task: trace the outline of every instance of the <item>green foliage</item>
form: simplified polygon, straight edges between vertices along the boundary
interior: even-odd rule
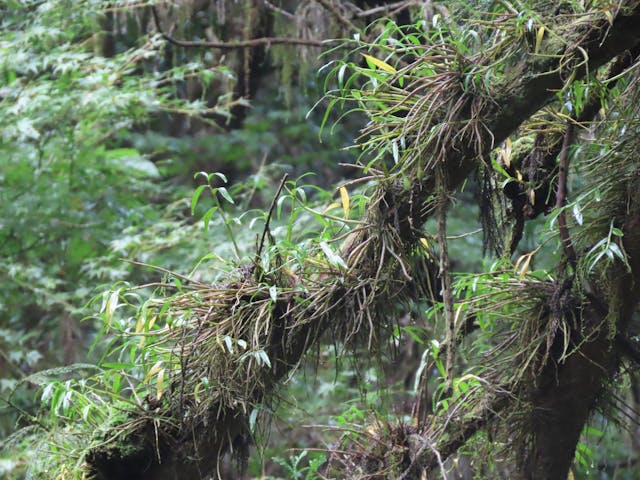
[[[139,432],[145,420],[152,421],[158,437],[190,441],[187,434],[212,420],[211,412],[243,411],[260,448],[271,453],[284,478],[316,479],[327,457],[304,442],[286,454],[263,444],[266,416],[275,412],[285,423],[298,424],[307,412],[331,425],[332,448],[356,444],[356,453],[370,455],[357,442],[373,441],[372,455],[395,474],[402,461],[406,437],[419,431],[407,413],[389,407],[395,395],[424,401],[421,426],[434,438],[447,440],[449,422],[474,418],[485,400],[504,392],[525,397],[550,357],[560,365],[578,349],[570,336],[575,319],[558,306],[575,292],[563,272],[547,268],[561,255],[556,226],[560,215],[573,214],[572,234],[583,249],[579,265],[566,268],[578,276],[600,275],[602,281],[620,265],[630,271],[622,225],[626,197],[616,190],[616,182],[635,175],[633,169],[618,168],[613,179],[593,185],[583,179],[588,162],[575,167],[577,200],[543,220],[528,223],[520,258],[482,259],[475,201],[481,194],[472,183],[449,212],[450,255],[455,273],[455,339],[447,346],[441,292],[418,292],[409,299],[402,325],[390,306],[375,326],[371,316],[376,295],[387,294],[393,275],[408,277],[403,260],[412,255],[434,261],[435,220],[399,239],[397,224],[377,216],[393,202],[378,194],[395,181],[407,191],[433,173],[455,137],[485,156],[495,185],[524,181],[513,174],[482,143],[482,119],[460,123],[466,98],[480,112],[511,78],[515,53],[542,58],[545,38],[557,36],[539,15],[519,3],[517,12],[503,2],[482,2],[484,10],[505,18],[482,26],[474,5],[455,4],[469,16],[465,23],[441,12],[403,27],[387,19],[373,23],[345,61],[329,64],[325,116],[318,119],[323,148],[310,141],[314,128],[278,103],[258,98],[241,131],[221,132],[213,118],[229,120],[231,107],[247,105],[212,87],[216,80],[230,87],[234,80],[226,66],[211,68],[205,54],[189,60],[168,50],[159,36],[124,30],[109,53],[104,37],[115,10],[127,23],[141,18],[127,9],[144,3],[50,0],[39,3],[13,1],[1,7],[3,35],[0,45],[0,155],[7,166],[0,174],[0,270],[10,280],[0,295],[0,361],[11,373],[0,381],[4,403],[31,424],[7,437],[0,475],[19,477],[27,469],[32,478],[84,478],[86,454],[98,447],[127,451],[127,435]],[[314,383],[292,374],[286,390],[273,394],[263,389],[282,361],[266,339],[282,334],[280,307],[292,307],[286,330],[333,314],[336,291],[359,300],[333,325],[333,350],[320,343]],[[340,177],[329,165],[351,154],[334,152],[353,131],[335,120],[337,107],[371,119],[359,140],[364,180],[325,190]],[[603,84],[591,79],[567,83],[546,113],[553,121],[548,132],[561,131],[566,116],[583,112],[592,92],[605,99]],[[372,367],[373,335],[385,329],[401,355],[407,353],[404,377],[386,391],[375,384],[391,363],[385,357]],[[479,474],[495,473],[502,453],[490,436],[478,432],[461,451],[482,463]],[[595,431],[586,429],[575,453],[577,471],[587,476],[599,457],[589,440]],[[72,361],[88,337],[94,341],[90,355],[98,361],[31,373],[40,366]],[[186,118],[197,121],[202,135],[179,138],[169,123]],[[605,192],[619,194],[609,205],[618,215],[605,221],[594,206]],[[366,230],[362,249],[350,257],[341,247],[343,238]],[[371,330],[368,347],[343,345],[365,329],[365,317]],[[522,134],[529,152],[542,115],[523,127]],[[182,87],[193,79],[201,89],[200,98],[182,98]],[[292,62],[278,50],[283,80],[290,83]],[[361,278],[352,278],[362,251],[370,267]],[[445,363],[452,348],[460,346],[452,379]],[[113,285],[82,307],[98,283]],[[320,188],[305,176],[309,169],[325,176]],[[354,356],[353,371],[336,365],[347,356]],[[388,268],[384,261],[392,255],[402,268]],[[10,419],[0,425],[3,435],[13,429]],[[287,85],[284,105],[292,105],[292,92]],[[613,129],[602,136],[614,145]],[[577,3],[571,7],[576,15],[585,8]],[[601,145],[603,152],[616,152],[612,145]]]
[[[214,251],[201,258],[187,277],[160,267],[159,272],[167,275],[164,281],[151,283],[145,288],[131,288],[120,282],[95,298],[88,309],[99,312],[93,317],[102,328],[95,338],[93,351],[100,359],[94,373],[82,365],[39,373],[25,379],[24,383],[40,385],[38,425],[46,432],[37,450],[51,448],[41,462],[31,463],[30,472],[82,472],[82,458],[91,450],[103,442],[116,442],[138,427],[138,422],[128,414],[154,407],[158,422],[171,431],[175,430],[170,411],[176,404],[176,396],[189,398],[190,406],[183,421],[195,422],[209,411],[213,390],[237,371],[239,381],[245,381],[244,371],[271,369],[271,360],[267,352],[237,329],[245,313],[239,309],[239,318],[227,318],[228,331],[219,330],[214,339],[207,334],[202,337],[203,327],[193,312],[208,308],[207,302],[216,302],[211,295],[220,295],[221,304],[225,303],[226,288],[209,291],[205,279],[220,282],[236,281],[243,278],[243,270],[236,267],[240,260],[250,258],[258,234],[266,228],[268,211],[256,210],[242,213],[230,192],[236,192],[242,199],[244,188],[236,185],[228,189],[219,184],[227,180],[224,174],[199,172],[195,177],[206,182],[195,189],[189,206],[192,212],[202,212],[202,232],[220,238]],[[344,263],[325,241],[344,228],[344,218],[318,211],[316,205],[307,199],[306,186],[295,180],[284,183],[285,191],[269,229],[267,243],[256,265],[256,275],[260,281],[255,287],[248,285],[248,293],[259,306],[266,301],[260,315],[267,315],[271,305],[284,295],[305,295],[303,287],[290,287],[291,279],[304,274],[311,260],[316,265],[326,265],[327,271],[343,271]],[[176,350],[188,335],[194,335],[190,349],[204,349],[198,360],[189,362],[188,377]],[[107,432],[115,424],[119,424],[119,434],[107,439],[96,438],[95,432]],[[223,367],[213,370],[210,360],[215,355],[225,358]],[[313,475],[320,463],[313,461],[299,471]],[[350,216],[362,209],[359,196],[355,196]],[[169,387],[177,382],[189,382],[177,392]],[[329,193],[315,186],[319,199],[329,197]],[[81,377],[68,379],[68,375],[77,370],[86,374]],[[56,439],[50,437],[61,429],[68,433]],[[227,253],[222,249],[223,245],[233,245]],[[21,431],[14,436],[21,439],[25,433]]]
[[[191,63],[173,67],[164,64],[165,46],[158,35],[145,35],[131,39],[114,35],[115,50],[111,52],[104,30],[113,16],[112,3],[91,0],[83,1],[52,0],[41,2],[5,2],[0,8],[2,36],[0,40],[0,141],[0,276],[6,280],[0,293],[0,347],[2,370],[0,394],[29,410],[36,407],[23,387],[12,395],[12,390],[37,368],[73,361],[84,355],[93,325],[78,323],[86,311],[83,307],[98,285],[128,278],[142,279],[147,275],[120,260],[123,255],[144,260],[161,257],[168,245],[184,245],[194,260],[198,257],[188,245],[193,242],[184,197],[186,192],[171,187],[168,169],[154,161],[153,151],[143,152],[131,144],[132,132],[141,132],[156,121],[176,114],[206,120],[212,115],[229,114],[224,94],[219,105],[180,99],[175,88],[184,79],[206,71],[211,76],[229,76],[229,72]],[[16,417],[5,404],[0,422],[0,438],[11,432]],[[117,7],[119,18],[134,18],[135,10],[130,13]],[[63,413],[57,404],[51,411]],[[70,398],[61,394],[49,399]]]
[[[51,0],[34,5],[14,1],[1,7],[3,33],[0,48],[0,127],[3,133],[0,151],[4,166],[0,175],[1,269],[9,281],[0,295],[1,352],[11,375],[1,379],[2,394],[8,403],[2,437],[14,430],[15,406],[28,416],[40,408],[36,429],[19,429],[2,447],[24,450],[13,475],[20,475],[25,465],[31,465],[31,475],[81,475],[80,460],[95,443],[95,432],[107,432],[113,423],[126,422],[123,409],[141,409],[147,395],[160,401],[176,366],[169,345],[154,345],[153,336],[187,318],[169,316],[164,303],[158,306],[159,319],[147,313],[158,305],[149,290],[128,291],[122,283],[100,296],[86,310],[83,306],[97,285],[129,279],[142,284],[158,276],[141,265],[120,262],[122,256],[142,262],[156,262],[183,270],[197,264],[192,273],[213,280],[228,275],[234,266],[220,259],[239,258],[249,253],[266,220],[266,211],[242,211],[268,188],[280,170],[254,161],[270,154],[300,170],[304,162],[318,166],[319,150],[308,146],[289,152],[284,147],[294,141],[301,145],[315,137],[304,122],[292,122],[292,112],[258,107],[243,131],[218,135],[211,116],[229,117],[230,97],[218,87],[219,103],[181,99],[178,93],[185,79],[202,78],[203,96],[215,78],[233,79],[227,68],[209,68],[196,61],[176,66],[166,65],[167,47],[158,35],[134,36],[135,30],[104,32],[112,21],[137,21],[138,14],[131,1],[123,8],[102,2]],[[291,273],[315,254],[296,241],[301,230],[306,238],[328,239],[342,227],[307,203],[307,197],[327,198],[327,192],[290,180],[271,224],[279,244],[265,246],[260,264],[267,273],[278,258]],[[172,184],[201,163],[191,140],[182,141],[157,125],[174,121],[184,115],[214,127],[203,143],[221,165],[233,165],[235,175],[255,167],[256,175],[228,190],[213,180],[226,180],[223,174],[197,176],[206,183],[187,199],[191,189]],[[84,353],[86,338],[94,338],[93,358],[100,358],[97,372],[74,367],[31,376],[35,368],[72,360]],[[226,336],[219,339],[229,354],[241,353],[240,361],[270,364],[264,350],[248,350],[242,339]],[[353,194],[351,217],[363,211],[363,195]],[[205,397],[210,387],[204,377],[193,393]],[[100,314],[81,325],[76,322],[97,306]],[[272,301],[283,292],[264,278]],[[202,217],[206,234],[189,217],[189,212]],[[171,279],[177,294],[184,290],[179,274]],[[21,449],[21,442],[37,438],[30,449]],[[320,228],[309,226],[314,218],[322,222]],[[216,252],[201,256],[213,244]],[[214,205],[200,211],[212,198]],[[212,196],[205,201],[205,187]],[[110,35],[116,48],[111,52]]]
[[[293,479],[314,480],[321,477],[318,476],[318,470],[325,461],[325,456],[316,454],[313,458],[309,459],[308,464],[303,466],[301,463],[308,455],[308,451],[304,450],[300,454],[290,456],[288,460],[280,457],[275,457],[274,461],[285,468],[286,476],[287,479]]]

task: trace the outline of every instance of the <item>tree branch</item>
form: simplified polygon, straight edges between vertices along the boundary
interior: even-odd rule
[[[445,390],[449,395],[452,390],[453,373],[456,353],[455,323],[454,304],[451,281],[450,263],[446,233],[447,231],[447,220],[448,194],[444,187],[444,174],[443,169],[437,169],[441,172],[437,175],[440,177],[438,215],[438,239],[440,250],[440,274],[442,285],[442,293],[443,299],[446,334],[446,365],[445,369],[446,375],[445,381],[447,386]]]
[[[266,8],[279,14],[291,20],[295,19],[295,15],[283,9],[278,7],[267,0],[264,0],[264,4]]]
[[[559,159],[558,189],[556,199],[556,208],[561,211],[558,216],[558,224],[560,236],[565,256],[575,271],[577,263],[577,256],[571,240],[567,224],[565,210],[567,190],[567,178],[569,166],[569,151],[573,141],[575,123],[581,124],[592,120],[601,108],[602,104],[602,97],[599,92],[592,92],[578,119],[569,121],[565,133]],[[607,83],[607,89],[612,89],[616,84],[616,77],[627,68],[640,52],[637,46],[630,51],[620,55],[612,65],[606,75],[607,79],[614,80]]]
[[[571,242],[566,220],[566,213],[561,209],[566,205],[567,187],[567,173],[569,168],[568,149],[565,145],[568,140],[566,136],[567,130],[565,130],[565,134],[555,133],[546,138],[546,146],[551,144],[552,148],[545,148],[546,153],[539,164],[544,165],[558,164],[559,173],[555,182],[556,197],[553,208],[560,210],[559,219],[561,242],[565,256],[574,268],[577,260],[577,256]],[[570,137],[575,134],[575,127],[586,128],[601,109],[603,96],[601,89],[591,89],[581,113],[568,122],[573,130],[568,132]],[[636,46],[629,51],[619,55],[611,65],[604,77],[607,89],[611,90],[616,84],[620,74],[633,63],[640,53],[640,46]],[[515,233],[511,243],[510,251],[513,255],[521,238],[525,220],[524,215],[516,216],[516,225],[513,229]],[[523,200],[517,195],[512,201],[514,212],[520,212],[523,206],[517,203]],[[569,140],[569,147],[574,140]]]
[[[151,8],[156,28],[163,38],[173,45],[188,48],[212,48],[224,50],[229,50],[247,48],[252,48],[261,46],[280,45],[291,45],[321,47],[325,47],[328,43],[338,41],[336,40],[327,40],[323,41],[307,39],[293,38],[269,37],[264,37],[247,40],[231,42],[209,41],[189,41],[176,39],[164,32],[162,28],[156,6],[152,4]]]
[[[574,125],[573,121],[569,121],[567,127],[564,137],[561,149],[559,163],[559,167],[558,186],[556,200],[556,207],[559,211],[558,222],[559,233],[565,255],[575,272],[577,261],[577,256],[569,235],[564,207],[566,203],[567,185],[567,175],[569,160],[569,152],[573,137]]]
[[[349,328],[352,336],[378,316],[386,321],[390,302],[398,302],[409,281],[401,273],[401,257],[393,254],[393,247],[411,248],[416,240],[414,232],[422,228],[433,211],[430,195],[435,191],[433,163],[425,162],[416,168],[424,168],[408,189],[401,179],[381,182],[376,200],[369,205],[362,224],[367,227],[353,232],[342,248],[341,255],[348,267],[348,277],[334,278],[319,269],[322,281],[312,278],[307,285],[309,292],[301,302],[295,302],[294,292],[278,292],[276,301],[270,302],[269,295],[260,285],[250,285],[250,293],[235,284],[211,290],[209,294],[229,297],[228,304],[220,300],[217,313],[228,321],[231,310],[245,312],[243,318],[232,324],[266,352],[272,367],[238,364],[235,375],[226,367],[232,359],[227,355],[206,359],[210,371],[219,369],[220,395],[210,402],[208,417],[188,431],[174,432],[177,438],[175,444],[161,437],[162,464],[149,464],[157,445],[156,437],[144,431],[145,424],[132,436],[140,447],[136,452],[93,449],[95,471],[107,471],[116,464],[129,466],[129,476],[138,473],[141,479],[159,479],[158,471],[198,471],[200,461],[204,472],[214,466],[222,453],[247,441],[249,434],[247,407],[267,400],[279,384],[326,331]],[[541,56],[525,55],[513,80],[501,90],[503,96],[478,104],[477,110],[461,109],[455,123],[462,124],[470,118],[482,118],[482,127],[478,131],[478,141],[471,145],[466,135],[454,135],[444,138],[440,150],[447,155],[439,158],[446,173],[443,188],[450,193],[475,170],[479,156],[486,154],[547,102],[572,74],[581,79],[587,72],[584,66],[570,71],[569,65],[580,63],[586,54],[591,72],[640,41],[639,22],[640,5],[635,2],[628,16],[618,16],[611,26],[606,18],[598,16],[577,38],[579,49],[551,51],[555,44],[546,45],[550,51]],[[452,436],[446,451],[454,451],[488,420],[466,423],[459,434]],[[242,382],[243,397],[225,401],[225,395],[234,381]],[[256,39],[240,44],[223,44],[226,49],[273,43],[273,39]],[[205,46],[223,48],[219,42],[187,42],[184,46]],[[218,336],[222,327],[211,320]],[[581,359],[581,355],[572,355],[570,359]],[[175,445],[181,445],[184,450],[176,451]],[[186,438],[197,439],[192,445]]]
[[[334,17],[348,29],[354,31],[359,31],[360,29],[355,25],[349,19],[345,17],[333,3],[331,0],[315,0],[326,9],[333,14]]]
[[[377,15],[384,12],[390,12],[393,14],[398,13],[401,11],[414,5],[422,4],[422,1],[410,0],[408,1],[401,1],[386,5],[375,7],[370,9],[357,12],[356,16],[360,18],[364,18],[370,16]]]
[[[274,196],[267,215],[263,232],[256,254],[256,263],[257,265],[264,246],[264,242],[268,232],[269,232],[269,226],[272,215],[278,199],[288,177],[288,174],[285,173],[282,178],[278,188]]]
[[[429,439],[423,438],[419,440],[422,445],[416,452],[409,452],[409,456],[413,457],[411,464],[401,475],[400,479],[404,479],[423,478],[419,475],[424,471],[430,472],[439,466],[439,461],[445,461],[459,450],[470,439],[479,431],[495,419],[499,412],[503,410],[510,404],[509,397],[503,394],[497,394],[492,404],[465,421],[461,421],[455,428],[451,428],[452,433],[446,437],[446,440],[435,444],[435,447],[439,453],[439,456],[433,455],[427,447],[433,443]]]

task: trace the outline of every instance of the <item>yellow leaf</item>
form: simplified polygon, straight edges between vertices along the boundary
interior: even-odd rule
[[[505,147],[502,151],[502,157],[504,165],[509,169],[511,161],[512,143],[509,137],[505,141]]]
[[[519,278],[520,280],[524,279],[529,270],[530,264],[533,258],[539,249],[540,248],[536,248],[536,249],[530,252],[519,257],[515,264],[514,269],[515,273],[519,271]],[[520,264],[522,266],[520,269]]]
[[[534,53],[536,54],[538,53],[541,42],[544,36],[545,28],[546,27],[542,26],[538,29],[536,37],[536,43]]]
[[[365,430],[370,436],[375,437],[377,437],[381,434],[380,429],[378,425],[370,424],[366,426]]]
[[[147,326],[146,330],[149,331],[151,330],[157,319],[157,315],[153,315]]]
[[[64,480],[68,478],[70,478],[70,473],[68,468],[64,465],[63,465],[61,469],[59,474],[56,476],[56,480]]]
[[[528,254],[526,259],[523,264],[519,277],[520,280],[524,279],[528,271],[531,260],[533,256],[534,255]]]
[[[342,205],[345,217],[347,219],[349,218],[350,208],[350,201],[348,193],[346,187],[343,186],[339,188],[342,204]]]
[[[454,325],[456,325],[460,316],[461,311],[463,306],[461,304],[456,310],[454,317],[454,322],[453,320]]]
[[[322,213],[324,214],[335,208],[340,207],[341,204],[337,202],[333,202],[325,208],[325,209]]]
[[[522,182],[523,178],[522,173],[518,170],[516,173],[517,180],[520,182]]]
[[[111,292],[111,293],[107,301],[104,309],[105,315],[107,319],[107,323],[110,327],[112,321],[114,312],[116,311],[119,306],[118,302],[120,289]]]
[[[201,399],[199,394],[201,386],[202,386],[202,382],[201,382],[196,385],[196,386],[193,393],[196,404],[196,405],[200,403]]]
[[[426,250],[427,248],[428,250],[429,246],[427,239],[423,237],[421,237],[420,240],[421,244],[423,245]]]
[[[157,383],[157,400],[160,400],[162,396],[164,389],[164,379],[165,369],[163,368],[158,372]]]
[[[385,71],[391,73],[396,73],[397,71],[396,69],[387,63],[383,61],[369,55],[362,53],[361,53],[365,58],[368,62]]]
[[[514,272],[517,272],[519,268],[521,263],[526,259],[527,255],[528,254],[523,254],[525,255],[521,255],[517,260],[514,266]]]
[[[144,379],[144,383],[147,383],[151,377],[157,373],[162,369],[162,361],[159,361],[155,363],[153,367],[149,370]]]

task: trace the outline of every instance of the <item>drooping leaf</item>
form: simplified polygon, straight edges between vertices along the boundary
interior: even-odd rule
[[[396,69],[384,61],[363,53],[361,54],[366,60],[369,64],[389,73],[396,73],[397,71]]]

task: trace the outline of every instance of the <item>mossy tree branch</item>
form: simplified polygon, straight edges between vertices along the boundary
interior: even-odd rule
[[[382,314],[406,292],[411,278],[406,272],[405,257],[418,238],[416,234],[433,211],[427,196],[436,192],[436,179],[433,162],[426,162],[421,172],[413,172],[413,184],[407,189],[401,180],[383,180],[363,220],[364,227],[353,233],[343,246],[342,256],[348,264],[347,283],[328,277],[321,285],[309,286],[310,294],[302,306],[286,293],[278,298],[269,314],[270,324],[258,338],[271,360],[272,368],[254,371],[246,398],[236,404],[220,400],[210,405],[206,421],[192,426],[188,431],[170,430],[171,435],[159,436],[151,413],[140,414],[140,428],[128,438],[135,448],[124,450],[97,448],[88,459],[99,478],[112,478],[161,479],[181,478],[214,472],[221,454],[232,449],[245,449],[249,438],[247,405],[266,401],[280,382],[301,360],[305,353],[326,331],[347,328],[354,334],[361,329],[375,335],[375,331],[360,327],[367,324],[375,325],[378,314]],[[630,2],[625,12],[609,24],[606,18],[596,18],[574,30],[575,39],[570,50],[549,40],[542,41],[543,56],[525,54],[500,90],[503,94],[491,101],[473,106],[474,99],[462,110],[469,121],[480,121],[482,125],[473,146],[464,138],[452,135],[440,148],[447,156],[437,159],[444,171],[445,191],[452,192],[475,170],[479,158],[487,153],[553,97],[554,93],[565,85],[567,78],[579,78],[595,70],[640,41],[640,8],[638,2]],[[586,365],[581,355],[574,355],[566,367],[567,380],[558,384],[544,383],[532,396],[540,408],[547,408],[554,414],[563,414],[566,408],[556,403],[543,403],[544,396],[567,391],[571,374],[577,372],[584,380],[583,397],[572,406],[577,413],[574,426],[582,425],[605,378],[600,371],[611,359],[607,353],[608,342],[604,339],[585,344],[585,357],[597,360]],[[562,444],[553,441],[554,426],[544,423],[535,432],[536,438],[550,440],[549,446],[535,451],[540,464],[531,478],[566,478],[567,460],[572,458],[575,437]],[[261,298],[257,295],[240,301],[255,302]],[[631,305],[625,305],[620,316],[624,318]],[[588,68],[582,61],[585,54],[589,57]],[[162,463],[157,462],[155,452],[160,452]],[[564,469],[565,477],[558,476]]]

